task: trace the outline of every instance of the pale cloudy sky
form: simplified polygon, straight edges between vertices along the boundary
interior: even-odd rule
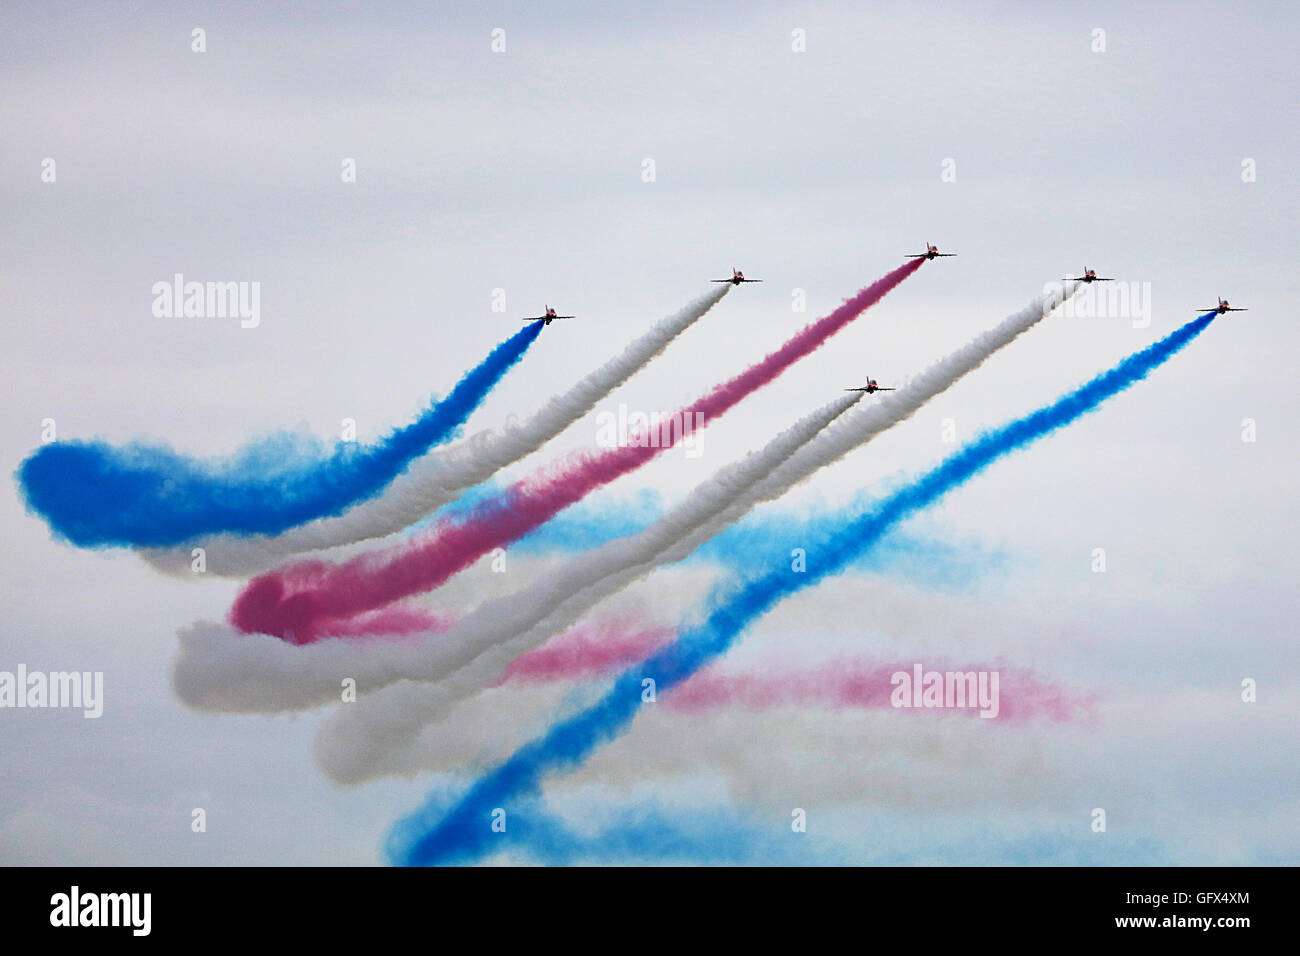
[[[468,424],[472,432],[526,412],[736,266],[766,282],[736,291],[603,407],[670,408],[747,365],[930,240],[961,255],[927,265],[880,306],[707,431],[699,459],[671,454],[597,496],[605,505],[649,487],[669,502],[867,372],[884,383],[904,379],[1087,264],[1149,295],[1149,326],[1128,316],[1052,318],[899,428],[827,470],[775,509],[838,503],[942,457],[941,422],[954,419],[959,438],[1033,408],[1183,323],[1221,295],[1252,311],[1223,317],[1171,364],[1090,418],[997,467],[915,522],[916,531],[1008,557],[968,586],[919,587],[902,576],[852,576],[800,596],[759,625],[744,652],[855,647],[864,655],[999,657],[1107,698],[1095,724],[1018,729],[971,742],[979,727],[939,725],[915,748],[878,715],[847,745],[843,714],[801,714],[811,738],[772,714],[694,722],[690,734],[766,734],[777,752],[811,747],[812,767],[858,766],[852,785],[809,774],[802,794],[742,755],[692,774],[627,771],[684,731],[649,720],[554,795],[559,806],[609,799],[705,799],[759,814],[797,802],[823,808],[830,843],[855,859],[978,861],[1085,858],[1087,810],[1112,806],[1113,860],[1293,863],[1300,850],[1295,629],[1297,430],[1297,95],[1294,4],[610,4],[479,3],[408,5],[6,4],[1,12],[0,277],[5,313],[3,459],[13,468],[39,445],[42,419],[55,418],[60,437],[155,438],[192,454],[228,454],[254,435],[297,428],[330,440],[348,416],[370,437],[404,421],[546,302],[581,318],[549,329]],[[104,670],[107,705],[97,722],[69,712],[0,712],[7,780],[0,797],[0,860],[45,863],[376,863],[384,830],[435,782],[429,774],[340,790],[313,766],[312,739],[323,714],[274,719],[192,713],[175,700],[169,681],[178,627],[224,616],[237,583],[164,580],[128,552],[80,552],[53,541],[12,489],[0,501],[0,668]],[[260,281],[262,323],[153,317],[151,285],[178,272],[195,279]],[[509,478],[595,439],[594,415],[503,476]],[[667,622],[691,608],[700,588],[681,586],[654,608]],[[1238,701],[1242,678],[1259,681],[1258,704]],[[208,833],[190,833],[191,808],[208,809]],[[502,725],[533,718],[508,698]],[[1109,555],[1104,577],[1088,568],[1095,547]],[[343,159],[356,159],[357,183],[339,181]],[[493,289],[505,289],[508,313],[491,311]],[[191,52],[193,28],[206,30],[206,53]],[[41,182],[44,159],[56,160],[57,182]],[[474,602],[473,575],[454,594]]]

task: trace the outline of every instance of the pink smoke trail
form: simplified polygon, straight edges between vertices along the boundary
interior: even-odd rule
[[[297,644],[311,643],[341,629],[329,622],[353,616],[436,587],[487,553],[512,543],[592,491],[632,471],[674,445],[682,436],[682,429],[671,428],[654,444],[633,444],[597,453],[576,453],[505,490],[501,495],[479,504],[463,519],[437,521],[429,530],[397,547],[364,555],[334,566],[322,561],[297,562],[255,578],[242,591],[231,610],[230,621],[240,632],[273,634]],[[814,350],[917,270],[923,260],[912,260],[868,286],[825,317],[805,327],[778,350],[668,419],[678,422],[712,421]]]
[[[648,627],[637,629],[631,622],[620,619],[608,619],[564,631],[544,645],[522,655],[511,662],[494,686],[506,683],[538,683],[595,676],[612,673],[643,658],[675,637],[677,631],[671,627]]]
[[[893,664],[848,660],[805,671],[769,674],[718,674],[705,671],[692,677],[664,698],[665,706],[678,711],[696,713],[721,706],[763,709],[785,705],[820,706],[831,709],[892,709],[891,696],[895,688],[891,679],[897,672],[912,674],[913,664]],[[1000,683],[997,719],[1014,724],[1040,718],[1062,723],[1083,715],[1091,709],[1093,698],[1041,679],[1028,670],[998,666],[929,663],[926,670],[968,672],[997,671]],[[973,704],[964,709],[901,707],[902,712],[978,714],[979,708]]]
[[[896,672],[913,673],[913,663],[878,663],[848,658],[797,672],[721,674],[708,670],[696,674],[663,698],[662,706],[684,713],[700,713],[720,707],[738,707],[755,710],[790,705],[823,707],[829,709],[890,709]],[[632,628],[627,622],[611,620],[561,633],[546,644],[513,660],[498,684],[526,684],[609,676],[646,657],[677,636],[672,628]],[[999,675],[999,719],[1015,724],[1035,719],[1066,722],[1091,713],[1096,698],[1043,679],[1027,669],[1003,666],[957,665],[940,661],[925,664],[926,671],[997,671]],[[976,713],[978,708],[969,708],[958,713]],[[898,708],[930,712],[927,708]],[[952,712],[939,707],[932,712]]]
[[[448,614],[438,614],[419,608],[396,605],[373,612],[360,614],[350,618],[331,619],[322,626],[319,632],[319,637],[374,637],[377,641],[390,637],[400,637],[423,633],[443,633],[456,623],[456,617]],[[300,643],[291,632],[285,639],[292,643]]]

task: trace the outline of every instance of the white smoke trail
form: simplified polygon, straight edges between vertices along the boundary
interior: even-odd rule
[[[475,646],[440,649],[405,676],[409,679],[340,712],[322,727],[316,750],[328,775],[341,782],[363,779],[389,761],[384,748],[404,749],[424,725],[439,720],[455,701],[471,695],[500,675],[511,660],[546,641],[609,595],[662,566],[680,561],[761,502],[776,499],[800,482],[893,425],[908,418],[927,401],[939,394],[1036,324],[1081,286],[1071,282],[1066,289],[1046,294],[925,371],[883,400],[853,411],[768,468],[743,470],[743,466],[765,455],[753,455],[696,488],[688,499],[640,534],[608,544],[582,557],[604,571],[565,594],[573,579],[563,573],[547,582],[545,599],[525,590],[512,599],[527,610]],[[422,687],[417,681],[434,681],[434,687]]]
[[[189,705],[208,710],[271,711],[305,708],[338,700],[340,680],[354,678],[359,694],[372,696],[375,689],[407,677],[435,681],[470,663],[481,649],[525,631],[531,634],[540,620],[572,622],[594,603],[582,597],[614,569],[636,568],[688,531],[705,513],[694,504],[700,495],[698,491],[641,533],[613,541],[568,560],[556,573],[508,597],[486,601],[445,633],[414,641],[351,639],[326,639],[298,647],[266,635],[241,635],[225,624],[201,622],[180,633],[181,652],[173,676],[178,694]],[[777,436],[763,449],[719,471],[707,484],[711,501],[724,502],[773,468],[863,397],[860,393],[836,399]],[[582,608],[571,616],[566,607]]]
[[[274,536],[217,535],[176,548],[138,550],[142,557],[157,570],[191,578],[192,548],[197,544],[205,548],[206,573],[219,576],[250,576],[273,568],[284,559],[303,552],[335,548],[398,532],[459,497],[464,490],[490,478],[494,473],[533,452],[591,410],[595,404],[655,358],[678,336],[715,306],[733,286],[726,283],[692,301],[680,311],[665,318],[612,359],[563,394],[552,398],[526,422],[497,431],[485,430],[461,442],[415,461],[377,498],[360,503],[339,516],[318,519]]]
[[[718,708],[705,719],[658,705],[643,708],[628,732],[567,776],[566,786],[597,784],[618,789],[704,773],[723,776],[735,801],[770,808],[801,806],[811,793],[828,802],[950,809],[967,801],[994,800],[1008,788],[1022,787],[1037,770],[1041,787],[1059,784],[1059,770],[1044,775],[1041,743],[1047,732],[1037,724],[999,726],[993,734],[980,718],[937,712],[903,713],[893,710],[855,710],[847,720],[844,712],[816,707],[788,706],[751,710],[741,707]],[[455,772],[498,764],[549,727],[558,712],[571,713],[580,705],[564,701],[563,687],[493,687],[458,704],[437,724],[423,727],[398,746],[376,737],[381,750],[369,761],[354,767],[342,757],[349,740],[362,747],[361,738],[321,734],[317,739],[317,760],[323,767],[354,771],[354,776],[330,773],[336,783],[353,784],[378,777]],[[1050,736],[1058,742],[1095,732],[1091,724],[1051,726]],[[854,754],[853,761],[826,760],[826,754]],[[593,684],[593,694],[605,691],[607,683]]]
[[[935,712],[920,714],[886,710],[845,714],[813,708],[782,707],[763,712],[732,708],[710,714],[706,721],[662,708],[646,708],[622,740],[597,752],[565,781],[573,787],[596,781],[613,788],[631,787],[640,782],[707,771],[723,776],[735,802],[767,809],[805,806],[796,797],[801,793],[824,804],[885,806],[946,811],[1003,802],[1009,793],[1018,794],[1018,806],[1048,808],[1067,794],[1059,746],[1052,760],[1042,754],[1047,731],[1037,725],[999,726],[993,734],[981,719]],[[1053,725],[1049,735],[1055,741],[1080,738],[1083,729]],[[848,755],[853,759],[828,759],[828,755]]]
[[[720,471],[681,504],[639,534],[613,541],[573,559],[556,575],[505,600],[486,602],[441,637],[404,645],[332,640],[295,648],[267,635],[241,636],[219,625],[200,625],[184,633],[173,679],[178,693],[191,706],[214,710],[276,711],[310,707],[337,699],[339,680],[350,676],[366,696],[347,710],[353,719],[385,726],[400,740],[440,715],[451,702],[471,694],[496,677],[510,660],[570,625],[602,599],[663,564],[680,560],[760,501],[775,498],[822,467],[913,412],[1042,319],[1079,287],[1073,282],[1066,289],[1044,295],[952,355],[934,364],[902,389],[824,429],[851,404],[833,403],[776,438],[769,446]],[[402,679],[435,682],[431,689],[397,687],[385,694],[374,691]],[[374,740],[373,726],[365,735]]]
[[[1214,690],[1175,687],[1155,693],[1149,688],[1108,691],[1091,718],[1065,723],[1014,725],[947,712],[892,709],[843,711],[793,706],[754,710],[736,706],[711,711],[705,719],[659,705],[642,707],[628,731],[565,776],[563,787],[600,785],[602,795],[651,783],[662,791],[670,778],[722,776],[734,802],[784,813],[813,801],[823,805],[860,805],[968,814],[972,807],[1017,808],[1017,812],[1047,811],[1073,802],[1107,778],[1122,786],[1131,768],[1115,765],[1114,735],[1139,735],[1145,744],[1132,759],[1149,766],[1152,760],[1184,761],[1187,739],[1229,748],[1245,722],[1225,725]],[[428,727],[394,770],[401,773],[475,771],[483,765],[493,766],[535,737],[538,710],[547,706],[538,688],[518,687],[530,693],[508,701],[503,686],[463,702],[444,724]],[[1264,739],[1291,740],[1300,687],[1288,687],[1266,728],[1253,723],[1251,732]],[[484,698],[503,713],[528,715],[513,727],[472,727],[471,720],[492,724]],[[470,755],[455,742],[460,734],[483,749]],[[829,755],[851,755],[851,759],[832,759]],[[1191,795],[1198,783],[1188,780]]]

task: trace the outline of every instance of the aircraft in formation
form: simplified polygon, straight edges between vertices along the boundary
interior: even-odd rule
[[[952,257],[958,255],[949,253],[940,253],[937,246],[932,245],[926,242],[926,253],[908,255],[907,258],[932,260],[938,257]]]
[[[895,388],[881,388],[876,381],[867,375],[866,385],[864,386],[844,389],[845,391],[860,392],[871,394],[880,391],[889,391],[898,390]]]
[[[1089,283],[1096,281],[1114,281],[1113,278],[1102,277],[1098,277],[1095,270],[1085,267],[1084,274],[1078,277],[1067,277],[1067,281],[1079,281]]]
[[[571,315],[558,315],[555,309],[547,305],[543,315],[524,318],[523,322],[544,321],[547,326],[554,320],[576,318]],[[938,252],[938,247],[926,242],[926,253],[908,255],[908,258],[929,260],[939,257],[952,257],[958,254]],[[1099,277],[1094,269],[1085,267],[1083,275],[1075,277],[1067,277],[1067,281],[1077,281],[1088,283],[1099,281],[1116,281],[1110,277]],[[764,280],[746,279],[742,271],[733,268],[731,278],[710,280],[716,283],[730,283],[734,285],[745,283],[758,283]],[[1234,311],[1249,311],[1249,309],[1231,307],[1226,299],[1218,298],[1218,307],[1201,311],[1221,314]],[[868,377],[868,384],[862,388],[846,389],[850,391],[862,391],[869,394],[878,391],[890,391],[895,389],[881,388]]]
[[[570,319],[576,317],[572,315],[557,315],[555,309],[548,306],[545,306],[544,315],[535,317],[529,317],[522,319],[523,322],[544,321],[547,326],[553,321],[559,319]]]
[[[764,280],[745,279],[743,272],[736,270],[733,266],[733,276],[729,279],[716,279],[711,281],[715,283],[730,283],[734,285],[738,285],[744,283],[760,283]]]
[[[1217,308],[1211,309],[1197,310],[1201,312],[1215,312],[1220,315],[1232,311],[1247,311],[1250,309],[1244,308],[1237,308],[1231,307],[1226,299],[1219,298]]]

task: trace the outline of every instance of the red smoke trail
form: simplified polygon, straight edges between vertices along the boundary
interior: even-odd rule
[[[464,519],[437,521],[428,531],[394,548],[363,555],[336,566],[316,560],[292,564],[254,579],[239,595],[230,614],[231,623],[241,631],[273,634],[296,643],[309,643],[342,629],[332,623],[436,587],[484,555],[513,542],[596,489],[632,471],[677,443],[682,436],[680,429],[665,430],[665,441],[644,445],[630,445],[596,453],[576,453],[505,490],[500,496],[478,504]],[[709,423],[821,345],[919,268],[924,259],[910,261],[856,294],[829,315],[805,327],[781,348],[668,419]]]

